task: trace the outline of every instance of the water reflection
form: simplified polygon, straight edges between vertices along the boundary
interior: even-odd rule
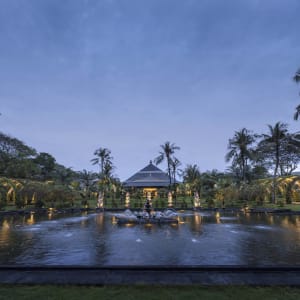
[[[107,213],[68,215],[59,215],[52,210],[43,216],[32,214],[20,217],[0,217],[0,264],[43,265],[147,265],[172,264],[176,265],[227,264],[234,265],[238,264],[257,265],[300,264],[300,216],[282,216],[267,214],[253,214],[237,212],[180,212],[179,224],[134,224],[120,225],[113,223],[112,214]]]

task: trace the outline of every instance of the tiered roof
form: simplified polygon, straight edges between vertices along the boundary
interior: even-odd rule
[[[164,172],[158,168],[150,161],[150,162],[147,166],[136,173],[124,182],[124,186],[127,187],[168,187],[169,185],[169,176]],[[172,182],[173,184],[173,179]]]

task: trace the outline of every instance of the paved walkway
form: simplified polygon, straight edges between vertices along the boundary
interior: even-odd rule
[[[191,285],[195,284],[206,285],[269,285],[300,286],[300,267],[271,267],[223,266],[141,266],[134,267],[130,266],[86,267],[77,266],[67,267],[58,266],[40,267],[28,267],[0,266],[0,284],[56,284],[97,285],[119,285],[146,284],[169,285]]]

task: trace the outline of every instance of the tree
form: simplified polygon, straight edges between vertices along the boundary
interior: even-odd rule
[[[175,201],[175,205],[176,205],[177,199],[177,193],[176,186],[177,182],[176,179],[176,175],[182,175],[182,170],[178,168],[181,164],[181,163],[176,157],[172,157],[170,162],[171,166],[171,172],[173,180],[173,185]]]
[[[36,150],[32,148],[27,146],[26,144],[19,140],[15,138],[9,136],[1,132],[0,133],[0,174],[9,177],[20,178],[29,177],[34,171],[34,164],[32,160],[36,154]]]
[[[268,125],[269,133],[262,135],[262,139],[258,145],[258,150],[261,154],[264,159],[271,168],[273,168],[273,177],[272,198],[272,202],[275,203],[276,195],[276,179],[280,170],[282,174],[285,167],[287,171],[289,167],[290,168],[296,168],[292,165],[297,163],[299,159],[294,157],[299,157],[299,151],[300,143],[298,138],[299,134],[292,134],[288,133],[288,125],[284,123],[278,122],[273,126]]]
[[[233,138],[229,139],[228,149],[229,151],[225,157],[226,162],[232,161],[232,168],[238,168],[242,182],[246,182],[246,176],[248,169],[248,162],[253,159],[253,150],[251,147],[256,140],[256,136],[251,133],[250,131],[245,128],[244,127],[241,131],[236,131]]]
[[[51,155],[47,153],[42,152],[37,155],[37,156],[34,160],[34,161],[38,166],[40,170],[40,174],[41,174],[43,180],[45,180],[51,178],[51,173],[54,169],[56,164],[54,163],[56,162],[55,158]]]
[[[196,164],[192,165],[188,164],[184,170],[183,173],[183,182],[188,185],[190,190],[193,192],[198,192],[199,196],[200,195],[201,185],[201,174],[199,168]]]
[[[112,159],[111,152],[109,149],[105,148],[100,148],[96,150],[95,149],[94,156],[95,154],[96,158],[94,158],[90,161],[94,164],[93,165],[99,164],[100,168],[100,177],[102,177],[104,173],[104,169],[106,164],[110,163],[111,164]]]
[[[297,83],[299,83],[300,81],[300,69],[298,69],[295,74],[293,78],[293,80]],[[299,104],[296,108],[296,111],[294,115],[294,120],[298,120],[298,118],[300,114],[300,106]]]
[[[287,133],[286,137],[283,142],[282,148],[282,152],[280,161],[279,165],[280,171],[280,175],[283,176],[291,175],[294,170],[296,170],[297,167],[300,160],[300,146],[299,133],[293,133],[295,134]]]
[[[95,184],[96,178],[97,178],[97,174],[94,173],[86,170],[85,169],[82,171],[78,172],[80,182],[84,192],[83,196],[88,198],[89,200],[91,193],[92,189]]]
[[[154,159],[154,161],[156,164],[157,165],[164,161],[165,159],[167,162],[167,167],[169,179],[169,190],[171,189],[172,181],[171,166],[171,162],[172,156],[175,152],[176,150],[180,150],[180,147],[177,146],[173,143],[171,143],[168,141],[164,143],[166,144],[160,145],[162,151],[159,152],[159,156]]]

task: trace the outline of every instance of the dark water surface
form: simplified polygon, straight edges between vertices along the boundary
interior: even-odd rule
[[[300,265],[300,217],[258,214],[254,215],[240,213],[196,212],[180,212],[179,224],[175,225],[168,224],[136,225],[118,225],[113,222],[112,213],[101,213],[73,215],[58,215],[38,216],[34,214],[20,217],[12,216],[0,217],[0,264],[15,265],[81,265],[92,266],[115,265],[268,265]]]

